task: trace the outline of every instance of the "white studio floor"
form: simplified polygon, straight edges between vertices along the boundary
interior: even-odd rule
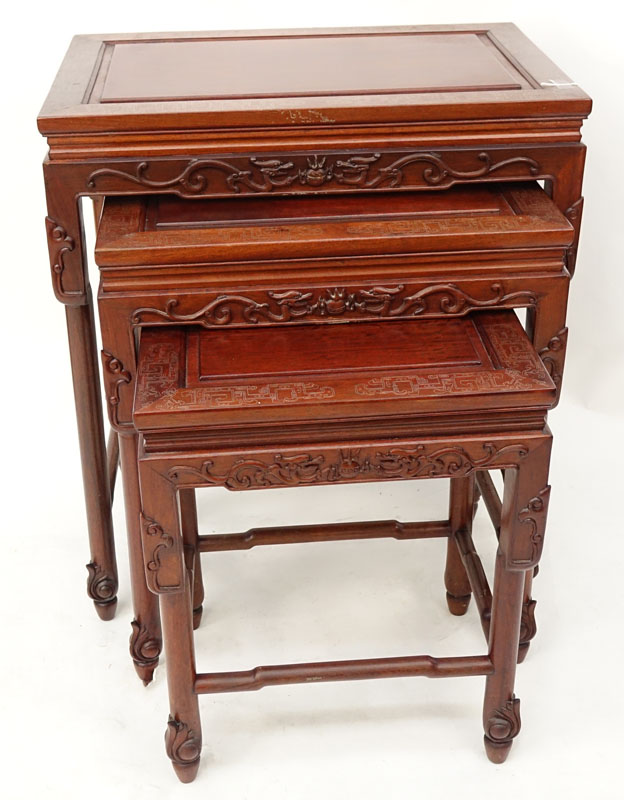
[[[11,570],[4,576],[5,605],[20,597],[20,614],[8,614],[2,637],[12,642],[7,681],[18,689],[3,697],[5,732],[17,746],[4,770],[16,778],[8,797],[121,798],[210,797],[220,800],[343,798],[443,797],[460,789],[463,800],[488,798],[503,790],[506,797],[620,798],[623,788],[612,783],[622,749],[621,603],[614,601],[622,574],[622,550],[616,549],[617,489],[607,496],[604,477],[621,475],[622,424],[564,402],[550,417],[555,439],[551,478],[553,489],[541,572],[534,584],[539,632],[516,680],[523,725],[506,764],[495,766],[486,759],[482,743],[481,708],[484,678],[430,680],[419,678],[266,688],[258,692],[201,697],[204,743],[200,772],[194,785],[179,785],[164,751],[163,738],[168,709],[163,661],[153,684],[144,690],[132,668],[127,649],[131,613],[121,494],[114,505],[121,576],[120,600],[115,621],[100,623],[85,595],[86,545],[76,452],[64,454],[77,497],[68,499],[50,482],[42,487],[39,506],[30,509],[31,531],[10,545]],[[205,614],[196,638],[198,670],[244,669],[261,664],[413,654],[454,655],[486,652],[474,603],[462,619],[447,612],[443,582],[445,543],[441,540],[401,542],[377,540],[257,548],[248,552],[204,554]],[[245,530],[258,525],[384,518],[414,519],[446,516],[446,480],[232,493],[218,488],[198,491],[201,532]],[[482,506],[475,521],[475,541],[490,577],[495,537]],[[599,464],[577,461],[577,429],[601,441]]]

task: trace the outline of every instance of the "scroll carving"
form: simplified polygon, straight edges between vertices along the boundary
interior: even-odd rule
[[[143,549],[145,561],[146,578],[148,586],[154,593],[167,593],[180,591],[184,584],[184,567],[180,544],[177,539],[165,532],[161,526],[154,520],[142,514],[141,519]]]
[[[118,589],[118,584],[116,578],[108,574],[101,566],[94,562],[90,562],[86,567],[88,571],[87,593],[90,598],[97,603],[104,604],[110,603],[115,600]]]
[[[275,454],[271,462],[259,458],[242,458],[235,461],[226,472],[220,474],[214,471],[214,461],[205,461],[199,468],[185,465],[173,467],[168,473],[169,479],[175,482],[204,483],[224,486],[231,490],[240,490],[281,486],[294,486],[327,483],[383,480],[466,475],[477,469],[489,468],[501,464],[517,461],[527,455],[528,447],[524,444],[509,445],[499,448],[490,442],[483,445],[484,456],[472,457],[463,447],[453,446],[434,449],[421,444],[413,448],[396,448],[363,454],[358,448],[341,450],[329,457],[305,453],[291,455]]]
[[[124,367],[123,363],[109,352],[103,350],[101,354],[104,372],[104,379],[106,386],[106,394],[109,416],[111,424],[115,427],[119,425],[118,416],[118,408],[120,401],[120,389],[122,385],[130,383],[132,376]]]
[[[161,320],[171,322],[200,324],[206,328],[234,323],[252,324],[289,322],[307,317],[318,319],[341,316],[370,317],[392,317],[426,315],[463,315],[476,308],[536,305],[537,299],[535,293],[527,291],[507,292],[502,283],[494,282],[488,288],[489,295],[481,298],[470,295],[455,284],[436,284],[411,293],[401,284],[391,287],[376,286],[352,290],[338,287],[305,291],[292,290],[268,291],[260,301],[243,295],[220,295],[196,311],[186,314],[176,312],[180,300],[171,297],[166,303],[164,309],[145,307],[138,308],[131,314],[131,322],[136,325]]]
[[[567,249],[566,266],[571,276],[574,275],[576,263],[577,248],[584,200],[581,196],[569,207],[565,210],[564,215],[573,226],[575,230],[574,244]]]
[[[521,725],[520,712],[520,699],[513,697],[500,708],[494,711],[487,721],[485,728],[485,736],[496,743],[505,743],[510,741],[519,733]]]
[[[201,752],[201,739],[187,724],[180,721],[170,715],[168,721],[165,736],[165,742],[166,752],[171,761],[180,766],[186,766],[195,762],[200,758]]]
[[[446,187],[458,182],[480,179],[510,167],[515,167],[514,173],[535,176],[540,174],[540,166],[532,157],[518,156],[495,161],[489,153],[483,151],[476,155],[474,166],[470,169],[460,169],[449,165],[439,152],[418,152],[408,153],[396,158],[396,153],[302,155],[290,154],[285,157],[231,157],[231,161],[218,158],[193,158],[176,174],[161,181],[153,177],[154,165],[147,161],[140,161],[132,171],[107,167],[95,170],[88,176],[87,187],[92,190],[100,187],[102,180],[107,178],[136,184],[152,190],[174,192],[181,196],[206,196],[219,193],[224,189],[231,192],[267,193],[286,190],[294,191],[315,190],[322,186],[332,184],[353,189],[395,188],[401,186],[425,186]],[[211,173],[221,174],[226,180],[212,186],[209,177]]]
[[[135,663],[141,666],[150,666],[157,662],[161,653],[162,643],[160,638],[152,635],[148,629],[137,620],[131,622],[132,631],[130,642],[130,653],[132,658]]]
[[[551,338],[546,346],[539,351],[540,357],[558,390],[560,390],[561,386],[567,342],[568,331],[567,327],[563,327],[555,336]]]
[[[59,301],[66,304],[72,304],[84,298],[84,292],[80,290],[68,290],[63,287],[63,274],[66,268],[65,261],[66,254],[75,250],[75,240],[68,233],[63,226],[49,216],[45,218],[48,242],[54,294]]]
[[[540,559],[545,531],[548,504],[551,487],[547,486],[535,496],[530,499],[525,507],[519,511],[517,518],[520,525],[517,536],[518,542],[518,550],[524,557],[512,557],[511,564],[524,569],[535,566]],[[516,549],[515,545],[512,545],[512,550]]]

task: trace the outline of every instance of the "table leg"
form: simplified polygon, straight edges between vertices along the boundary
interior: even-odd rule
[[[102,412],[92,299],[88,291],[88,303],[80,306],[66,306],[66,313],[78,432],[84,487],[91,560],[87,567],[89,574],[87,587],[88,595],[94,602],[97,613],[104,621],[114,618],[117,602],[118,581],[112,521],[111,498]]]

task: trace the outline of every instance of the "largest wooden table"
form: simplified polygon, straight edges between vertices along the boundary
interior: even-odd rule
[[[38,119],[39,131],[48,138],[49,154],[44,163],[47,209],[46,223],[54,292],[66,310],[91,551],[88,590],[102,619],[114,616],[118,586],[111,512],[111,494],[101,401],[92,295],[90,290],[80,198],[87,196],[171,193],[190,198],[244,195],[444,189],[456,183],[542,179],[557,205],[575,227],[576,238],[568,253],[567,269],[573,272],[583,203],[581,192],[585,150],[579,131],[592,106],[590,99],[512,24],[385,28],[77,36],[73,40]]]

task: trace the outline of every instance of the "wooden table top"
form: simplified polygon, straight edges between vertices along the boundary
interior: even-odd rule
[[[37,121],[43,135],[204,129],[209,128],[381,122],[587,116],[592,105],[589,97],[512,24],[473,25],[159,34],[92,35],[75,36]]]
[[[141,337],[134,411],[135,424],[139,430],[150,430],[277,421],[372,418],[376,415],[404,415],[512,408],[524,406],[548,408],[554,402],[555,386],[513,311],[495,311],[448,319],[374,321],[355,324],[320,325],[212,330],[172,326],[144,329]]]

